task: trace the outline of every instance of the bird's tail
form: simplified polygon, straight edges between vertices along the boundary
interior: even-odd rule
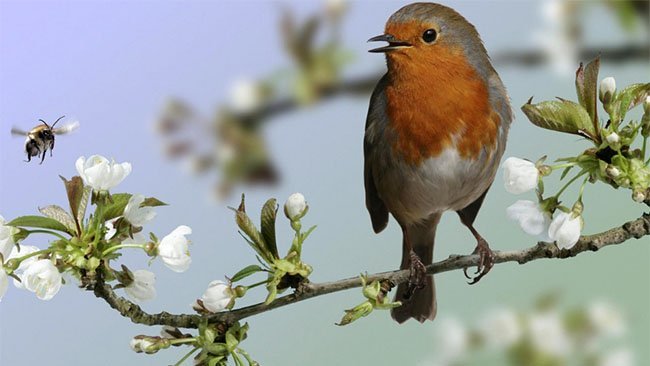
[[[403,323],[411,317],[422,323],[427,320],[434,320],[437,310],[434,281],[432,276],[427,276],[425,287],[415,290],[407,300],[405,297],[409,283],[398,284],[395,301],[401,301],[402,305],[396,308],[392,309],[391,314],[392,318],[399,323]],[[424,223],[417,225],[409,226],[407,231],[409,239],[414,251],[419,257],[424,265],[432,264],[432,260],[436,228],[441,216],[440,214],[436,214]],[[410,254],[406,247],[406,237],[403,240],[403,253],[400,269],[410,269]]]

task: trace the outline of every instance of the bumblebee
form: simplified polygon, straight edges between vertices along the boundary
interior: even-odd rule
[[[40,156],[41,160],[39,164],[42,164],[45,158],[46,153],[49,149],[51,157],[55,142],[55,136],[69,133],[78,128],[80,124],[76,121],[68,123],[58,128],[55,128],[56,124],[66,116],[61,116],[50,126],[48,123],[41,119],[38,120],[42,123],[36,126],[29,131],[25,131],[15,127],[10,132],[15,135],[26,136],[25,145],[25,149],[27,156],[26,162],[30,162],[32,157],[36,156]]]

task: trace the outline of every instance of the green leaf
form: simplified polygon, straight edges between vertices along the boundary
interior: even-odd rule
[[[531,122],[536,125],[543,128],[566,133],[574,134],[589,138],[593,141],[597,141],[597,135],[588,113],[581,105],[567,100],[549,101],[545,101],[538,104],[532,104],[532,97],[521,109]]]
[[[111,194],[111,202],[106,207],[104,214],[104,220],[107,221],[122,215],[127,204],[132,194],[124,193],[119,193],[117,194]]]
[[[230,280],[233,282],[236,282],[256,273],[264,271],[264,269],[257,265],[249,265],[236,273]]]
[[[616,119],[616,121],[614,121],[617,125],[624,120],[627,111],[642,103],[650,93],[650,83],[640,83],[634,84],[628,86],[616,94],[614,99],[612,102],[612,113]]]
[[[261,258],[262,257],[269,264],[273,262],[272,254],[268,250],[263,237],[245,211],[244,195],[242,195],[242,199],[238,209],[234,210],[236,214],[236,222],[239,228],[247,235],[250,240],[246,240]]]
[[[79,209],[81,205],[85,191],[83,181],[80,176],[73,176],[70,181],[66,180],[63,176],[60,176],[64,183],[66,190],[71,213],[76,225],[77,231],[80,231],[81,227],[79,217]],[[85,206],[84,209],[85,212]]]
[[[563,180],[569,172],[573,167],[574,166],[569,166],[567,167],[563,170],[563,171],[561,175],[560,180]]]
[[[48,217],[30,215],[28,216],[23,216],[16,218],[10,222],[6,224],[7,226],[22,227],[28,227],[48,229],[64,232],[74,236],[74,230],[71,230],[63,224],[56,220]]]
[[[276,200],[272,198],[268,200],[265,204],[262,209],[261,216],[261,233],[267,248],[274,258],[279,258],[277,247],[276,240],[275,226],[278,208]]]
[[[166,203],[161,201],[154,197],[147,197],[149,198],[145,198],[145,199],[141,205],[141,207],[146,207],[144,206],[150,207],[165,206],[169,205]]]
[[[66,226],[71,232],[76,232],[76,225],[74,220],[72,216],[66,211],[58,205],[51,205],[38,209],[42,214],[59,222]]]
[[[598,93],[597,89],[598,85],[598,75],[600,64],[599,56],[597,58],[588,63],[584,69],[581,62],[580,67],[576,73],[576,85],[577,93],[580,105],[584,107],[590,118],[595,132],[594,136],[598,136],[599,122],[597,112]]]

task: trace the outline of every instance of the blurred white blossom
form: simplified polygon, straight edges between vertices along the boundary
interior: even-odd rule
[[[126,162],[122,163],[109,162],[107,158],[99,155],[92,155],[87,159],[81,155],[76,162],[76,169],[86,185],[90,186],[96,191],[107,191],[119,184],[125,178],[130,174],[132,168],[130,163]]]
[[[538,183],[539,176],[539,172],[535,164],[527,160],[514,157],[510,157],[503,162],[504,176],[504,183],[506,191],[513,194],[520,194],[536,188]]]
[[[587,310],[588,317],[591,325],[592,325],[596,332],[602,335],[610,337],[618,337],[623,335],[626,331],[624,319],[622,312],[618,308],[607,302],[603,301],[598,301],[590,304]]]
[[[123,217],[130,223],[134,226],[139,227],[143,226],[147,222],[151,220],[156,216],[156,212],[154,211],[153,207],[141,207],[141,204],[144,202],[145,198],[142,194],[133,194],[130,198],[124,210]]]
[[[146,301],[155,298],[156,294],[155,283],[155,273],[145,270],[137,270],[133,272],[133,282],[124,288],[128,296],[136,302]]]
[[[184,236],[191,234],[192,232],[191,228],[182,224],[161,240],[158,246],[158,254],[161,258],[167,267],[176,272],[183,272],[187,270],[191,263],[191,258],[189,252],[189,240]]]
[[[487,345],[496,348],[505,348],[510,346],[519,341],[522,335],[522,328],[516,313],[508,308],[492,310],[482,317],[482,321],[478,324],[478,330]]]
[[[465,326],[456,319],[450,318],[440,320],[440,321],[436,329],[435,337],[436,341],[435,344],[438,345],[438,353],[440,360],[443,364],[452,363],[463,355],[469,347],[469,335]]]
[[[626,348],[621,348],[613,351],[609,351],[600,358],[598,362],[598,366],[631,366],[635,365],[634,358],[634,353],[630,349]]]
[[[569,75],[574,72],[578,57],[578,48],[576,42],[572,37],[569,31],[569,16],[566,2],[562,0],[547,0],[541,3],[542,7],[541,12],[544,24],[543,28],[534,32],[534,39],[543,49],[556,72],[565,75]]]
[[[230,92],[230,106],[236,113],[249,113],[260,107],[264,100],[264,91],[262,85],[258,82],[251,80],[240,79],[233,83]]]
[[[571,340],[562,322],[561,315],[554,311],[547,311],[545,312],[532,314],[528,320],[530,335],[533,346],[539,350],[550,355],[557,356],[566,356],[571,350]]]
[[[35,293],[40,300],[50,300],[57,294],[61,287],[62,283],[62,277],[58,270],[54,265],[50,259],[41,259],[30,264],[25,270],[22,278],[23,284],[26,289]]]
[[[560,249],[570,249],[576,244],[579,239],[582,227],[581,216],[573,217],[573,213],[560,212],[553,220],[550,225],[548,231],[549,238],[554,241]]]

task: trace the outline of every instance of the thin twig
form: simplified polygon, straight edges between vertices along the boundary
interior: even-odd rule
[[[598,234],[582,236],[576,245],[570,249],[560,249],[554,244],[539,242],[534,246],[520,251],[495,251],[495,263],[516,262],[520,264],[524,264],[534,260],[545,258],[566,258],[573,257],[583,252],[596,251],[604,247],[622,243],[632,238],[638,239],[650,234],[650,214],[643,214],[640,218]],[[280,307],[318,296],[362,286],[360,277],[352,277],[343,280],[321,283],[304,283],[294,293],[278,298],[268,305],[262,303],[207,316],[208,321],[212,323],[230,323]],[[200,315],[184,314],[172,314],[165,312],[150,314],[143,311],[139,306],[124,298],[117,295],[109,285],[99,281],[94,288],[95,295],[105,300],[108,304],[122,315],[129,318],[135,323],[150,325],[166,325],[184,328],[196,328],[206,318]],[[427,273],[431,274],[461,269],[478,265],[479,255],[465,255],[463,256],[451,256],[447,259],[427,266]],[[368,276],[369,281],[387,279],[396,284],[408,281],[409,270],[398,270],[373,274]]]

